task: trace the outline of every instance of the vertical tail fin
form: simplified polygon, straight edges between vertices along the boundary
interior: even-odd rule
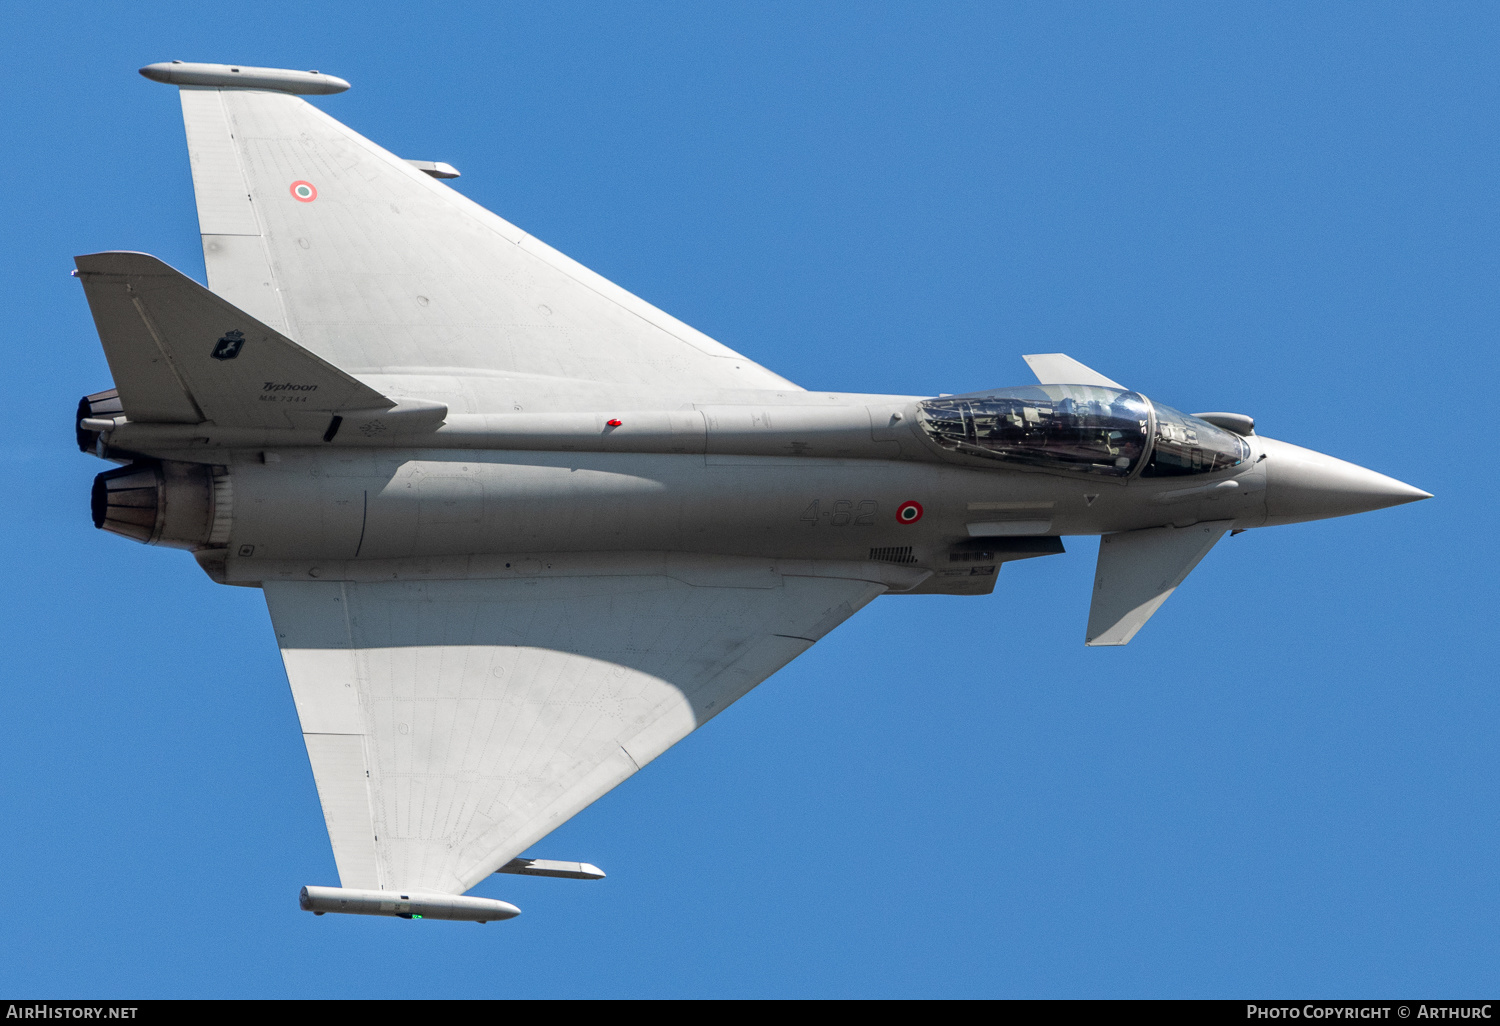
[[[77,257],[75,261],[126,415],[137,422],[197,423],[207,420],[224,427],[305,428],[334,411],[384,409],[395,403],[150,255],[130,252],[108,252]]]

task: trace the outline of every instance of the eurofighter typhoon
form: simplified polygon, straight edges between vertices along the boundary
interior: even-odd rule
[[[447,164],[396,157],[301,98],[346,90],[346,81],[314,72],[171,62],[142,68],[145,77],[179,87],[209,288],[143,252],[102,252],[75,262],[115,383],[79,404],[79,448],[120,466],[98,475],[91,494],[94,525],[144,543],[190,550],[213,581],[262,589],[291,687],[341,883],[301,889],[304,910],[486,922],[519,914],[513,904],[464,894],[494,872],[599,879],[592,864],[521,858],[533,845],[882,595],[989,595],[1005,562],[1063,552],[1062,535],[1101,535],[1086,645],[1125,645],[1226,532],[1353,514],[1429,497],[1427,493],[1364,468],[1258,434],[1240,413],[1182,413],[1059,354],[1025,356],[1039,383],[933,398],[806,391],[607,281],[442,184],[459,173]]]

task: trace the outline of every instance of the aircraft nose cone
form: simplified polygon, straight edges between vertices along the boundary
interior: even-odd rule
[[[1312,450],[1260,436],[1259,441],[1266,458],[1267,484],[1266,504],[1269,522],[1291,522],[1336,517],[1374,510],[1432,497],[1429,493],[1377,472]]]

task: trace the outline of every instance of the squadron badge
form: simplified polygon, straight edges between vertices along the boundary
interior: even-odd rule
[[[238,356],[243,346],[245,338],[244,333],[238,330],[231,330],[218,340],[211,354],[214,359],[221,360],[231,360]]]

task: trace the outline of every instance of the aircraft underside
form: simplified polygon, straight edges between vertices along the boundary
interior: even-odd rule
[[[348,83],[316,73],[170,62],[142,72],[181,89],[209,288],[144,253],[110,252],[78,257],[77,266],[115,382],[79,404],[78,447],[119,466],[98,475],[91,498],[94,525],[148,544],[188,549],[215,582],[263,589],[282,651],[342,886],[302,888],[304,910],[487,922],[519,914],[512,904],[463,894],[493,872],[599,880],[595,866],[525,857],[532,846],[881,595],[989,595],[1005,562],[1063,553],[1063,536],[1102,535],[1085,641],[1094,646],[1125,645],[1226,533],[1384,508],[1428,494],[1353,464],[1256,434],[1253,418],[1235,413],[1183,414],[1058,353],[1026,356],[1039,383],[942,397],[809,393],[575,263],[442,184],[459,173],[443,162],[401,160],[301,99],[343,91]]]

